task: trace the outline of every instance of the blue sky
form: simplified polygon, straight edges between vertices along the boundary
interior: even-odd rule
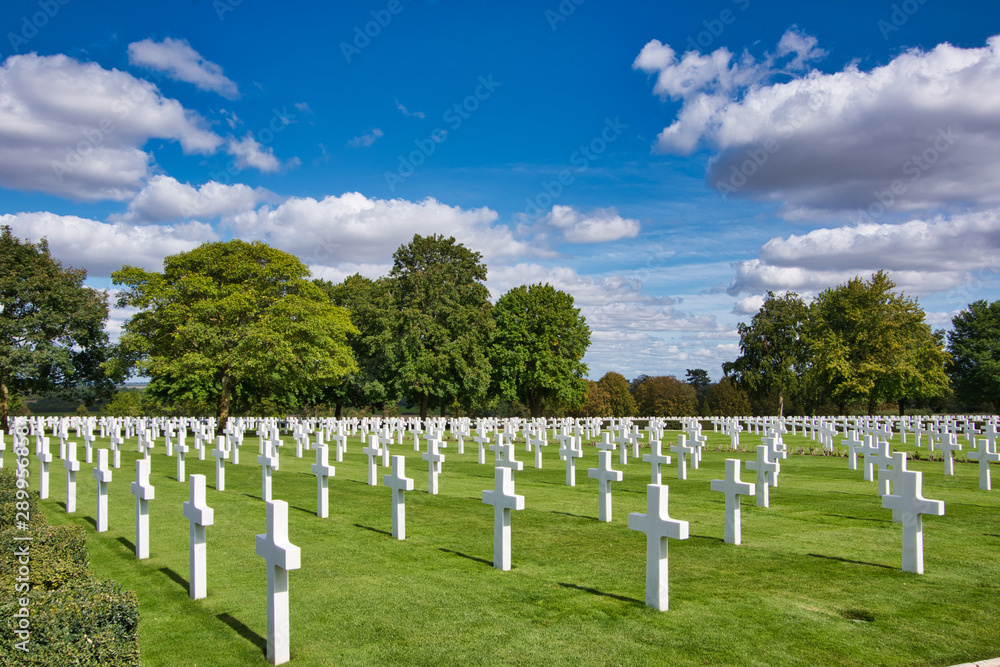
[[[1000,235],[1000,16],[996,2],[868,2],[804,3],[733,0],[699,3],[581,1],[482,3],[417,0],[335,3],[202,0],[169,4],[37,0],[4,2],[0,17],[0,220],[23,238],[45,237],[64,264],[86,268],[94,287],[111,288],[110,273],[126,263],[158,270],[164,257],[216,239],[262,240],[300,256],[318,276],[337,281],[357,271],[374,278],[389,271],[393,251],[416,233],[453,235],[486,258],[494,297],[521,283],[548,282],[572,294],[594,330],[587,360],[594,380],[606,372],[684,375],[687,368],[706,368],[715,380],[739,351],[735,325],[752,317],[767,289],[811,295],[853,277],[886,268],[904,291],[918,298],[937,327],[975,298],[995,299]],[[129,312],[115,310],[108,329],[115,335]]]

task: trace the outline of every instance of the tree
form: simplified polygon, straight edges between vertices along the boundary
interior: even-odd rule
[[[359,408],[371,406],[384,413],[388,404],[397,402],[399,395],[397,376],[392,365],[397,315],[393,301],[392,281],[383,277],[373,281],[356,273],[337,285],[324,281],[316,281],[329,295],[333,303],[346,309],[358,332],[348,336],[359,371],[351,376],[346,382],[331,387],[326,394],[331,395],[336,406],[336,417],[341,415],[341,406],[345,403]]]
[[[639,412],[642,416],[696,416],[698,411],[698,401],[695,389],[692,385],[681,381],[672,376],[656,376],[647,378],[636,387],[635,401]]]
[[[840,406],[859,401],[866,403],[868,414],[874,414],[878,404],[938,396],[948,390],[948,379],[943,370],[947,357],[940,335],[936,335],[924,321],[924,312],[913,298],[893,291],[896,286],[884,271],[879,271],[867,281],[857,277],[840,286],[826,290],[816,297],[810,308],[809,342],[814,355],[811,372],[822,392]]]
[[[712,383],[707,371],[703,369],[687,369],[685,378],[687,383],[694,387],[699,404],[705,399],[708,390]]]
[[[500,298],[494,308],[496,333],[489,351],[495,385],[499,394],[510,400],[518,400],[527,406],[532,417],[540,417],[543,402],[550,401],[571,407],[584,402],[587,394],[585,375],[588,369],[582,360],[590,341],[590,330],[571,296],[548,284],[515,287]]]
[[[728,417],[746,416],[751,414],[751,404],[746,392],[736,386],[732,379],[728,377],[724,377],[717,383],[710,385],[707,394],[707,402],[711,409],[713,416]]]
[[[785,400],[803,401],[805,393],[804,374],[808,367],[810,353],[804,336],[809,320],[809,309],[797,294],[789,292],[780,297],[769,291],[760,311],[753,317],[749,325],[740,322],[737,328],[740,335],[741,356],[733,362],[724,364],[723,368],[726,375],[731,377],[738,386],[757,398],[777,391],[779,399],[778,413],[783,416]]]
[[[609,412],[603,416],[619,417],[634,416],[636,412],[636,404],[629,390],[629,382],[618,372],[609,371],[598,380],[598,384],[608,394],[608,404]]]
[[[948,370],[957,398],[970,406],[990,405],[994,412],[1000,412],[1000,300],[989,303],[979,299],[952,319],[953,330],[948,334],[948,351],[951,355]]]
[[[611,414],[610,397],[608,393],[599,383],[587,379],[587,395],[584,403],[571,410],[571,414],[576,417],[605,417]]]
[[[234,240],[226,242],[206,243],[193,250],[165,258],[163,274],[127,265],[112,275],[114,283],[126,287],[119,296],[119,307],[136,307],[140,311],[124,324],[116,362],[118,370],[134,369],[151,378],[148,392],[175,402],[211,400],[216,404],[220,431],[225,428],[234,396],[250,402],[277,398],[293,405],[297,397],[337,382],[357,370],[346,336],[357,332],[344,309],[332,304],[326,294],[307,278],[309,269],[296,257],[263,244]]]
[[[109,394],[112,387],[101,366],[108,354],[108,341],[103,326],[109,316],[106,293],[82,285],[87,275],[83,269],[64,268],[58,260],[52,258],[45,238],[35,244],[14,237],[8,225],[0,228],[0,427],[9,431],[8,419],[12,393],[21,395],[46,391]]]
[[[443,409],[455,400],[468,407],[485,397],[491,378],[491,367],[487,355],[495,327],[488,291],[485,285],[487,270],[480,253],[471,251],[451,237],[415,235],[411,242],[396,251],[390,277],[394,280],[393,295],[398,315],[394,332],[394,362],[403,395],[420,406],[420,418],[425,418],[432,401]]]

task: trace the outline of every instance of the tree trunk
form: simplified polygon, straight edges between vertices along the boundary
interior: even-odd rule
[[[874,416],[876,408],[876,402],[873,396],[868,399],[867,412],[868,416]]]
[[[5,383],[0,382],[0,427],[2,427],[6,433],[11,433],[12,429],[10,428],[8,411],[9,409],[9,392]]]
[[[440,417],[442,418],[446,417],[446,403],[443,399],[440,406]]]
[[[217,431],[216,435],[223,435],[225,431],[230,413],[231,393],[231,387],[229,375],[223,374],[221,391],[218,406],[218,418],[219,422],[217,426]]]
[[[335,418],[340,419],[342,416],[342,411],[343,407],[341,403],[337,402],[335,406]]]
[[[784,404],[783,395],[784,394],[779,392],[779,417],[783,417],[783,406]]]
[[[541,406],[541,400],[535,395],[532,394],[527,396],[528,405],[529,411],[531,418],[536,418],[540,416]]]
[[[846,404],[843,402],[837,403],[838,407],[838,414],[841,416],[845,416],[846,412]]]
[[[900,417],[905,416],[906,403],[905,399],[899,399],[898,404],[898,414]]]
[[[421,420],[426,420],[428,412],[429,402],[429,396],[425,394],[421,395],[420,411],[419,415]]]

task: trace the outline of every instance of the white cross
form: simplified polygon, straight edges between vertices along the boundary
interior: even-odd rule
[[[494,567],[501,570],[506,571],[511,569],[511,510],[524,510],[524,496],[514,494],[514,483],[511,469],[506,467],[495,467],[495,490],[483,490],[482,495],[482,502],[494,506]]]
[[[392,474],[383,476],[383,484],[392,490],[392,536],[400,540],[405,540],[405,491],[410,491],[414,489],[414,480],[405,476],[405,457],[400,455],[392,456]]]
[[[97,482],[97,532],[105,532],[108,528],[108,485],[112,478],[112,474],[108,467],[108,451],[104,449],[97,449],[97,464],[93,470],[93,475]]]
[[[193,474],[190,477],[190,500],[182,503],[183,516],[189,520],[190,527],[189,540],[189,597],[194,600],[206,597],[207,581],[206,550],[207,552],[206,527],[214,524],[214,510],[206,505],[206,476]]]
[[[68,448],[67,457],[62,464],[66,471],[66,513],[74,513],[76,510],[76,474],[80,469],[80,463],[77,459],[77,442],[70,442]]]
[[[740,481],[740,459],[725,459],[726,476],[725,480],[711,480],[711,490],[724,493],[725,499],[725,543],[741,545],[741,495],[755,495],[757,486],[753,483]]]
[[[878,473],[878,477],[880,484],[880,490],[884,489],[883,498],[886,494],[891,493],[891,489],[899,489],[902,479],[901,473],[906,471],[906,464],[907,456],[906,452],[894,452],[892,458],[892,462],[890,467],[886,469],[880,469]],[[894,509],[892,521],[896,523],[900,523],[902,519],[900,512]]]
[[[769,495],[768,488],[770,485],[769,480],[773,475],[775,478],[780,470],[780,463],[769,461],[769,451],[766,445],[757,445],[757,459],[754,461],[747,461],[745,464],[747,469],[752,470],[756,472],[756,505],[759,507],[769,507]]]
[[[49,471],[50,465],[53,460],[53,456],[49,450],[49,437],[44,437],[38,450],[37,457],[40,464],[39,495],[39,499],[47,499],[49,495]]]
[[[866,453],[865,457],[866,465],[873,465],[873,477],[874,475],[874,467],[877,467],[879,471],[887,469],[893,463],[893,459],[889,449],[889,445],[887,441],[879,440],[872,453]],[[880,496],[884,495],[889,492],[888,488],[885,482],[879,481],[879,492]]]
[[[612,505],[611,482],[620,482],[623,478],[623,472],[611,469],[611,452],[606,450],[598,452],[599,462],[598,468],[588,468],[588,477],[599,480],[599,520],[603,522],[610,522],[612,514]]]
[[[267,659],[275,666],[289,661],[289,600],[288,571],[300,568],[301,558],[300,548],[290,543],[288,536],[288,505],[286,501],[275,500],[267,503],[266,517],[267,521],[267,533],[255,535],[256,554],[264,558],[267,565]]]
[[[212,456],[216,458],[216,490],[221,491],[225,491],[225,463],[228,452],[226,448],[226,441],[224,436],[217,436],[217,447],[212,450]]]
[[[376,486],[376,476],[378,463],[375,457],[382,456],[382,449],[378,446],[379,438],[374,434],[369,437],[369,445],[363,448],[362,451],[368,458],[368,486]]]
[[[922,495],[922,473],[917,471],[901,470],[899,474],[900,480],[897,488],[892,489],[896,493],[883,496],[882,501],[883,508],[898,511],[901,517],[903,530],[902,570],[920,574],[924,573],[923,551],[922,514],[928,514],[938,516],[944,515],[944,502],[925,499]]]
[[[476,436],[471,439],[478,444],[478,464],[485,464],[485,451],[486,443],[490,443],[490,438],[485,436],[484,430],[479,429]]]
[[[677,539],[688,539],[689,522],[670,519],[668,508],[668,486],[649,484],[647,488],[647,513],[629,513],[628,529],[644,532],[647,536],[646,571],[646,604],[660,611],[666,611],[668,607],[668,538]]]
[[[600,441],[594,443],[595,448],[602,451],[612,451],[618,447],[611,439],[609,432],[602,432]]]
[[[652,453],[643,455],[642,460],[651,464],[651,478],[653,484],[660,484],[662,480],[661,465],[669,465],[672,460],[670,456],[662,454],[662,444],[660,440],[651,438],[650,443]]]
[[[137,559],[144,559],[149,557],[149,500],[155,499],[155,489],[149,482],[149,460],[139,459],[136,462],[136,481],[131,483],[131,493],[136,497],[136,533],[135,554]]]
[[[628,427],[623,425],[620,429],[619,434],[615,439],[615,443],[619,446],[620,460],[620,465],[627,465],[628,450],[628,446],[632,441],[628,433]]]
[[[944,437],[941,443],[941,447],[944,464],[944,474],[950,476],[954,476],[953,461],[953,452],[962,450],[962,445],[959,443],[955,434],[951,433]]]
[[[866,445],[864,442],[858,439],[858,431],[852,430],[849,438],[841,440],[841,445],[846,446],[848,450],[848,468],[853,471],[857,469],[857,455]]]
[[[687,460],[684,455],[692,455],[695,450],[687,445],[687,437],[683,434],[678,434],[677,441],[677,445],[671,446],[671,451],[678,454],[678,479],[683,480],[687,480]]]
[[[316,462],[311,465],[311,470],[317,479],[317,516],[320,518],[327,518],[328,514],[329,500],[328,495],[328,483],[329,477],[335,476],[335,467],[329,464],[329,448],[324,444],[317,443],[315,450],[316,454]]]
[[[276,468],[277,458],[276,454],[269,444],[265,443],[265,453],[257,456],[257,461],[262,467],[262,499],[266,502],[272,500],[272,471]]]
[[[548,442],[541,435],[538,437],[527,436],[526,444],[529,448],[534,447],[535,461],[534,465],[535,469],[542,469],[542,447],[548,446]],[[544,435],[544,428],[539,432]]]
[[[497,451],[497,460],[495,464],[496,467],[504,467],[509,468],[513,471],[522,471],[524,466],[523,461],[519,461],[514,458],[515,452],[513,443],[504,445],[502,443]]]
[[[438,495],[438,476],[441,471],[441,464],[445,461],[445,456],[439,451],[439,447],[444,445],[442,441],[429,436],[426,440],[428,450],[421,455],[422,460],[428,461],[428,493]]]
[[[382,455],[383,458],[382,463],[382,467],[389,467],[390,463],[390,450],[389,445],[394,444],[393,442],[392,431],[386,426],[378,438],[378,443],[381,447]]]
[[[988,439],[977,439],[978,450],[968,452],[967,456],[971,459],[979,462],[980,489],[988,491],[991,490],[991,476],[989,467],[989,463],[1000,461],[1000,454],[995,451],[991,451]]]
[[[575,459],[583,456],[582,452],[576,449],[573,445],[575,438],[574,436],[556,436],[556,439],[560,439],[562,444],[559,452],[559,456],[566,461],[566,484],[569,486],[575,486]]]

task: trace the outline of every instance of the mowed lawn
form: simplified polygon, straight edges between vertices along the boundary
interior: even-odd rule
[[[785,436],[790,452],[766,508],[757,508],[752,497],[743,497],[741,546],[724,544],[723,494],[710,490],[710,480],[724,477],[724,458],[753,458],[750,453],[706,449],[700,468],[678,481],[676,464],[664,467],[672,518],[690,521],[690,539],[669,544],[670,610],[662,613],[645,606],[645,535],[627,528],[628,512],[645,512],[650,466],[639,459],[622,466],[615,451],[613,468],[624,470],[624,482],[613,484],[613,522],[599,523],[597,482],[586,475],[598,462],[595,448],[586,443],[574,487],[565,486],[565,467],[554,444],[543,450],[544,467],[537,471],[522,442],[515,448],[525,470],[515,474],[516,492],[525,497],[525,510],[512,513],[512,571],[493,569],[493,508],[482,503],[482,491],[493,487],[492,451],[479,466],[474,442],[458,454],[455,440],[449,440],[437,495],[428,494],[427,466],[408,438],[391,453],[406,455],[406,474],[415,480],[415,490],[406,494],[406,540],[391,538],[391,491],[380,484],[367,486],[367,460],[357,439],[350,439],[346,455],[329,484],[330,518],[317,518],[313,450],[298,459],[289,436],[273,479],[273,497],[289,503],[289,539],[301,549],[301,569],[290,573],[291,661],[301,665],[707,665],[945,665],[1000,656],[1000,478],[990,492],[978,490],[978,465],[959,454],[954,477],[945,477],[941,461],[911,461],[908,468],[923,471],[925,497],[945,501],[945,517],[924,517],[925,575],[901,572],[901,528],[881,506],[876,484],[849,470],[846,457],[797,454],[818,444],[803,437]],[[207,501],[216,514],[208,533],[208,598],[192,602],[187,596],[189,524],[181,512],[190,487],[176,481],[176,467],[160,440],[152,453],[151,558],[135,560],[134,440],[127,443],[110,487],[109,532],[95,533],[96,491],[91,464],[80,464],[76,514],[65,514],[65,473],[58,459],[52,464],[51,497],[39,504],[51,523],[85,526],[92,570],[135,591],[140,599],[140,646],[144,665],[265,665],[266,579],[264,560],[256,555],[254,535],[266,529],[256,437],[248,433],[237,465],[226,464],[226,491],[215,491],[215,459],[187,454],[187,472],[207,475]],[[728,446],[728,437],[709,433],[709,447]],[[752,450],[761,437],[742,434],[743,448]],[[37,489],[37,461],[32,457],[32,486]],[[895,437],[892,449],[914,451]],[[676,433],[667,433],[663,448],[676,441]],[[754,481],[754,473],[743,469],[743,481]]]

